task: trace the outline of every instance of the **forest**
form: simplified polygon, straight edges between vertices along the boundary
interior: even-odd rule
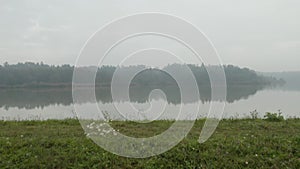
[[[62,65],[58,66],[39,63],[26,62],[26,63],[11,64],[5,63],[0,66],[0,87],[23,87],[56,86],[70,86],[72,82],[74,66],[68,65]],[[185,65],[176,64],[172,64],[163,68],[162,70],[157,69],[153,68],[149,68],[143,65],[119,67],[121,74],[124,74],[124,78],[129,72],[143,68],[148,68],[143,71],[135,76],[131,83],[133,85],[160,85],[164,86],[169,85],[176,85],[176,81],[168,74],[163,71],[164,70],[171,70],[179,76],[185,76],[182,72]],[[255,71],[247,68],[242,68],[231,65],[225,65],[224,70],[226,75],[227,85],[278,85],[286,83],[281,79],[256,73]],[[199,86],[204,86],[211,85],[207,71],[209,69],[214,69],[215,66],[211,66],[187,64],[193,74]],[[103,66],[98,69],[95,81],[97,85],[110,85],[114,74],[117,68],[116,66]],[[81,67],[79,70],[82,76],[88,75],[96,67]],[[77,82],[81,84],[85,82]]]

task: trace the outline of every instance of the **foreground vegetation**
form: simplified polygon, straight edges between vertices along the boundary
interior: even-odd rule
[[[300,119],[293,119],[277,121],[273,121],[254,119],[247,119],[243,120],[222,120],[215,133],[208,141],[203,144],[197,142],[204,120],[198,120],[188,136],[178,145],[171,150],[163,154],[149,158],[143,159],[133,159],[120,157],[105,151],[99,147],[86,137],[82,128],[77,120],[71,120],[27,121],[18,122],[0,121],[0,168],[300,168]],[[170,121],[157,121],[147,124],[139,124],[132,122],[111,122],[113,126],[121,132],[130,136],[145,137],[153,136],[167,129],[173,123]]]

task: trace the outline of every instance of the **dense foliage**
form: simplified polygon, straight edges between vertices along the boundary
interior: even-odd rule
[[[27,63],[20,63],[12,65],[5,63],[2,67],[0,64],[0,86],[4,87],[15,86],[31,86],[38,85],[36,86],[51,85],[70,85],[72,82],[72,78],[74,67],[69,65],[56,66],[38,63],[25,62]],[[116,69],[120,69],[121,77],[125,78],[130,72],[147,68],[147,69],[138,74],[133,80],[131,84],[138,85],[169,85],[176,84],[176,81],[168,74],[163,71],[139,65],[139,66],[118,67],[112,66],[104,66],[98,69],[96,81],[97,84],[102,84],[109,85]],[[259,85],[266,85],[279,83],[283,83],[283,81],[270,77],[259,75],[254,71],[246,68],[240,68],[232,65],[224,66],[224,68],[228,85],[250,85],[254,84]],[[198,85],[209,85],[210,83],[207,71],[208,69],[214,70],[216,66],[192,65],[188,65],[188,66],[196,78]],[[182,72],[184,72],[185,65],[173,64],[162,68],[177,74],[176,75],[182,78],[187,75]],[[84,78],[88,74],[96,67],[83,67],[78,70]]]
[[[27,62],[25,63],[19,63],[14,65],[4,64],[4,66],[0,66],[0,85],[5,86],[31,85],[35,84],[50,83],[54,84],[65,83],[69,83],[72,81],[73,67],[69,65],[57,66],[51,66],[41,63],[33,63]]]

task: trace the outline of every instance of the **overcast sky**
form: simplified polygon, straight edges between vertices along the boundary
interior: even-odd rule
[[[135,13],[146,12],[161,12],[178,16],[192,23],[205,33],[215,46],[224,64],[232,64],[253,69],[260,71],[281,71],[300,70],[300,1],[296,0],[250,0],[246,1],[236,0],[209,0],[205,1],[197,0],[108,0],[104,1],[68,0],[0,0],[0,63],[8,62],[13,63],[29,61],[38,62],[43,62],[49,64],[74,64],[80,50],[91,35],[97,30],[114,19]]]

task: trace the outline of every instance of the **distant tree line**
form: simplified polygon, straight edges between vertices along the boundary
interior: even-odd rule
[[[35,63],[27,62],[25,63],[11,64],[5,63],[4,65],[0,65],[0,87],[11,87],[34,86],[62,86],[71,85],[72,81],[74,66],[66,65],[57,66],[44,64],[45,63]],[[226,75],[227,85],[271,85],[284,83],[283,79],[278,79],[267,76],[259,75],[254,71],[247,68],[240,68],[236,66],[228,65],[223,67]],[[171,85],[176,84],[176,81],[168,74],[163,71],[156,69],[150,68],[140,73],[132,80],[132,85]],[[211,85],[207,71],[209,69],[214,69],[215,66],[194,65],[190,64],[188,66],[194,75],[198,85]],[[96,84],[103,85],[110,85],[114,74],[117,68],[116,66],[104,66],[96,69],[98,69],[96,77]],[[165,67],[162,69],[174,71],[179,76],[187,76],[181,72],[186,65],[173,64]],[[138,66],[118,67],[121,71],[120,72],[125,76],[128,72],[147,67],[142,65],[136,65]],[[96,67],[83,67],[79,69],[83,77],[91,72]]]

